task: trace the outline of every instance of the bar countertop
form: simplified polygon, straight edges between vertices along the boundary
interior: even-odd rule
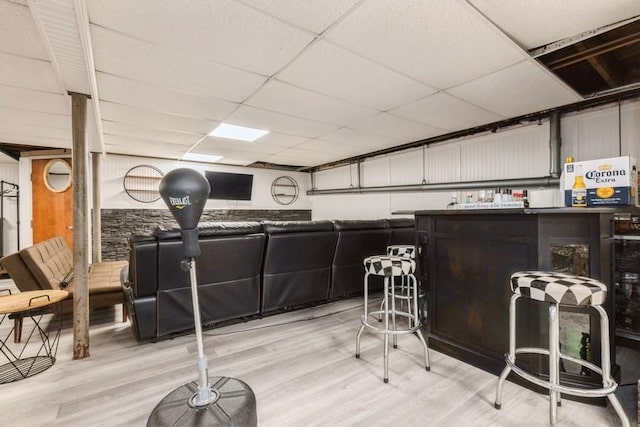
[[[487,214],[533,214],[537,215],[542,214],[577,214],[600,213],[640,213],[640,207],[630,206],[614,206],[610,207],[595,207],[583,208],[565,207],[543,208],[520,208],[498,209],[451,209],[429,210],[404,210],[392,212],[395,215],[436,215]]]

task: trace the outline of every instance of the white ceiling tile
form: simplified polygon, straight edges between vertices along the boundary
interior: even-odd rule
[[[301,150],[305,150],[323,153],[330,153],[333,155],[338,155],[344,157],[354,156],[358,154],[361,154],[362,150],[360,147],[356,147],[344,144],[343,143],[317,139],[312,139],[296,146],[295,148]]]
[[[233,148],[214,147],[204,144],[199,144],[190,151],[190,153],[199,154],[219,156],[224,157],[218,162],[220,163],[246,166],[259,160],[262,156],[256,153],[232,149]]]
[[[258,139],[256,143],[264,144],[282,147],[292,147],[305,141],[310,139],[306,137],[284,134],[275,132],[271,132]]]
[[[210,136],[206,136],[198,145],[198,147],[207,147],[214,151],[219,149],[222,150],[230,150],[248,152],[259,154],[274,154],[282,151],[287,147],[267,144],[262,142],[262,138],[254,142],[234,140]]]
[[[286,157],[280,154],[276,155],[272,155],[268,156],[260,160],[269,163],[279,165],[293,166],[306,167],[312,166],[322,163],[315,160],[307,158],[308,159],[303,159],[295,157]]]
[[[71,119],[70,115],[60,115],[12,108],[0,106],[0,121],[15,123],[32,126],[56,128],[71,130]]]
[[[525,61],[479,79],[448,90],[453,95],[466,100],[474,104],[491,110],[505,117],[513,117],[579,101],[581,97],[577,95],[547,71],[532,61]]]
[[[379,110],[386,110],[415,101],[429,94],[434,93],[435,89],[429,87],[334,45],[323,41],[319,41],[310,47],[299,57],[278,75],[278,79],[309,90]]]
[[[342,128],[334,132],[317,139],[325,141],[329,141],[338,143],[353,147],[363,148],[367,151],[373,151],[385,147],[402,144],[404,141],[392,137],[377,135],[349,128]]]
[[[201,119],[218,120],[224,119],[238,104],[211,98],[207,98],[187,93],[169,90],[162,87],[154,87],[142,82],[135,81],[112,75],[97,72],[97,82],[100,89],[99,95],[101,100],[141,107],[150,110]]]
[[[71,133],[71,129],[58,128],[52,127],[35,126],[32,124],[27,124],[11,122],[0,121],[0,132],[20,135],[21,134],[32,136],[71,141],[72,136]]]
[[[344,158],[344,155],[339,153],[334,153],[326,151],[308,150],[303,150],[295,147],[293,148],[288,148],[282,152],[272,156],[270,161],[274,163],[285,164],[283,159],[290,159],[293,165],[307,166],[314,165],[336,161]],[[278,161],[278,158],[283,160]]]
[[[0,130],[0,140],[5,143],[16,144],[31,145],[46,148],[71,148],[72,144],[71,139],[57,139],[39,135],[32,135],[30,130],[29,133],[15,133],[5,132]]]
[[[70,110],[71,106],[68,95],[58,94],[5,86],[0,83],[0,105],[20,109],[63,115],[71,115]]]
[[[180,144],[175,144],[167,142],[116,135],[105,135],[105,145],[125,147],[134,150],[141,155],[155,157],[155,152],[159,152],[164,153],[166,151],[173,153],[186,153],[191,146]]]
[[[127,123],[149,128],[182,132],[197,133],[205,135],[217,126],[218,122],[209,120],[195,119],[162,113],[154,112],[135,107],[107,102],[101,102],[100,105],[103,120]]]
[[[0,82],[5,85],[53,93],[60,93],[60,86],[58,82],[51,62],[38,59],[34,59],[6,54],[0,52]]]
[[[498,115],[482,109],[451,96],[443,92],[440,92],[408,105],[390,111],[391,114],[410,119],[423,123],[429,126],[436,127],[452,131],[468,128],[500,120],[507,117]]]
[[[283,133],[306,137],[316,137],[330,132],[338,128],[338,126],[300,118],[289,115],[252,107],[245,105],[241,105],[238,109],[229,116],[225,121],[231,124],[253,127]]]
[[[247,101],[249,105],[286,114],[330,124],[339,125],[346,125],[358,119],[374,114],[375,110],[370,109],[292,86],[272,79]]]
[[[460,2],[433,0],[411,0],[396,2],[390,8],[388,0],[371,0],[364,3],[342,21],[327,31],[326,37],[336,43],[436,88],[444,89],[481,76],[522,60],[526,54],[515,44],[501,34],[492,26],[478,19],[478,13]]]
[[[269,162],[280,164],[289,164],[303,166],[311,166],[329,162],[343,158],[343,156],[338,153],[333,153],[307,150],[303,150],[296,148],[289,148],[278,154],[267,157]]]
[[[191,146],[197,143],[204,135],[198,134],[155,129],[131,124],[104,120],[103,123],[103,130],[106,135],[112,135],[159,141]]]
[[[0,52],[49,61],[50,60],[34,21],[27,6],[12,2],[2,1],[0,4]]]
[[[390,137],[409,142],[417,141],[446,133],[444,129],[432,127],[415,121],[385,113],[381,113],[376,115],[365,118],[351,124],[349,127],[355,129],[371,133]]]
[[[240,102],[262,85],[267,78],[216,63],[202,56],[189,54],[183,50],[169,49],[156,44],[142,41],[93,25],[91,30],[96,71],[117,75],[172,90],[181,91],[204,97],[214,97],[233,102]]]
[[[313,36],[233,0],[174,0],[167,2],[158,2],[154,0],[118,1],[105,0],[88,2],[90,22],[105,27],[173,49],[186,52],[205,59],[270,76],[287,63],[312,40]]]
[[[160,147],[158,147],[154,144],[150,143],[130,143],[120,144],[124,141],[118,141],[119,144],[111,144],[105,141],[105,148],[108,153],[113,154],[117,154],[133,156],[147,157],[151,156],[155,157],[154,152],[158,151]],[[175,159],[181,158],[187,151],[185,146],[178,146],[164,145],[161,147],[162,151],[162,158]],[[108,141],[109,137],[105,137],[105,140]]]
[[[251,0],[248,5],[276,17],[293,25],[305,28],[317,34],[321,33],[330,25],[339,18],[360,0],[307,0],[303,1],[295,0]]]
[[[485,16],[527,49],[532,49],[588,31],[640,15],[640,0],[565,0],[561,1],[553,0],[519,1],[489,0],[469,0],[472,4],[482,12]]]

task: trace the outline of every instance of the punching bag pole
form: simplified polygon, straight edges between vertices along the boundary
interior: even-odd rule
[[[191,289],[195,328],[198,357],[197,362],[197,367],[199,374],[198,392],[192,398],[189,403],[191,407],[200,408],[206,406],[217,400],[218,396],[217,392],[211,388],[208,379],[208,361],[204,353],[202,333],[199,305],[199,299],[197,293],[197,284],[195,264],[195,258],[193,257],[186,261],[190,273]]]
[[[159,192],[179,225],[181,230],[183,260],[180,266],[184,270],[189,272],[194,322],[198,356],[197,360],[198,380],[179,387],[166,396],[153,410],[147,422],[147,426],[201,426],[224,427],[232,426],[253,427],[257,426],[257,420],[255,394],[247,384],[237,379],[226,377],[208,377],[207,359],[204,352],[196,271],[196,259],[200,254],[197,226],[210,191],[210,185],[203,175],[191,169],[181,168],[167,173],[160,182]]]

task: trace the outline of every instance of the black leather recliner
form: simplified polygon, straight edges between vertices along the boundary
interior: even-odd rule
[[[258,314],[260,310],[260,292],[262,260],[266,241],[260,222],[217,222],[199,224],[199,241],[202,254],[196,260],[196,270],[202,323],[205,325]],[[181,269],[182,253],[182,244],[180,228],[169,230],[157,229],[152,236],[131,236],[130,241],[130,266],[127,281],[123,283],[133,329],[138,340],[155,339],[194,328],[189,273]]]
[[[123,281],[123,288],[128,315],[132,324],[132,329],[137,340],[145,340],[155,338],[157,334],[156,320],[157,310],[157,266],[158,262],[157,239],[147,235],[131,235],[129,239],[130,255],[127,276]]]
[[[381,255],[386,253],[386,248],[389,242],[391,233],[387,221],[383,219],[379,220],[333,220],[335,230],[338,232],[338,239],[332,265],[332,284],[330,294],[330,299],[363,293],[364,266],[362,260],[373,255]],[[383,286],[382,278],[377,276],[370,276],[369,290],[381,290]]]
[[[263,221],[262,225],[267,237],[263,270],[262,312],[266,313],[271,311],[318,302],[324,302],[328,299],[330,286],[331,267],[337,239],[337,234],[334,230],[333,224],[329,221],[291,221],[283,222]]]
[[[265,240],[261,224],[257,222],[215,222],[198,225],[201,254],[196,260],[196,272],[202,325],[258,314],[260,310],[260,277]],[[180,268],[182,258],[182,243],[179,229],[171,230],[158,229],[154,233],[158,241],[158,268],[157,335],[161,336],[194,328],[189,273]]]

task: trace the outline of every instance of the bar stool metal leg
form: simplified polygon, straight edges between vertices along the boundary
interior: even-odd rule
[[[423,345],[425,357],[425,369],[430,372],[430,360],[429,356],[428,345],[419,327],[420,321],[418,311],[418,296],[417,281],[414,275],[407,276],[407,285],[409,290],[412,294],[412,300],[408,300],[407,302],[410,307],[413,302],[413,310],[408,310],[411,314],[410,321],[410,327],[415,327],[416,329],[415,334],[419,339]]]
[[[516,303],[520,296],[521,295],[515,294],[510,298],[509,315],[509,350],[505,357],[515,364],[516,333],[515,335],[516,327]],[[497,410],[501,408],[502,393],[504,382],[511,371],[511,366],[507,363],[499,377],[497,387],[494,406]]]
[[[364,278],[364,298],[363,305],[364,303],[363,311],[363,315],[362,319],[364,320],[358,331],[356,338],[356,352],[355,357],[358,358],[360,357],[360,341],[363,330],[364,332],[366,319],[368,318],[368,277],[370,273],[366,272]]]
[[[601,345],[602,377],[603,387],[609,387],[613,382],[610,370],[610,353],[609,349],[610,345],[609,338],[609,322],[607,314],[603,307],[599,306],[592,307],[597,310],[600,316],[600,326],[601,330],[600,334],[602,338]],[[614,393],[611,393],[606,396],[621,420],[624,427],[629,427],[630,424],[625,412]]]
[[[385,275],[384,282],[384,301],[385,305],[384,316],[384,327],[385,331],[389,331],[389,309],[388,311],[389,303],[388,299],[389,291],[389,277]],[[385,332],[384,337],[384,383],[388,383],[388,366],[389,344],[389,334]]]
[[[557,305],[551,304],[549,307],[549,379],[550,385],[549,389],[550,403],[550,424],[554,427],[557,423],[557,408],[558,394],[557,387],[559,384],[559,361],[558,346],[559,332],[558,309]]]
[[[392,325],[393,331],[397,331],[396,320],[396,307],[395,282],[395,278],[391,276],[390,281],[391,282],[389,287],[391,295],[391,301]],[[398,346],[397,341],[397,334],[393,334],[393,349],[397,349]],[[387,280],[387,278],[384,279]]]

